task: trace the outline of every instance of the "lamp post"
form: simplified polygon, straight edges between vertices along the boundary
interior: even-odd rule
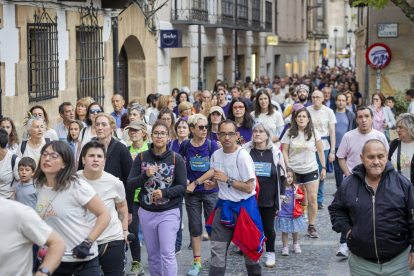
[[[349,47],[349,67],[352,67],[352,30],[350,29],[349,28],[347,33],[348,35],[349,44],[347,46],[348,49]],[[346,42],[348,43],[348,41]]]
[[[336,68],[337,64],[337,53],[336,49],[337,43],[337,35],[338,31],[336,27],[334,30],[334,65]]]
[[[346,34],[347,30],[348,17],[349,16],[345,15],[345,25],[344,34],[345,48],[348,46],[346,46],[347,44],[347,38]]]

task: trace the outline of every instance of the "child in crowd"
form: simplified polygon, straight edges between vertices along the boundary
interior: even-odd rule
[[[395,108],[394,108],[396,100],[395,99],[393,96],[390,96],[386,98],[386,104],[391,110],[394,116],[394,118],[396,118],[397,112]]]
[[[300,203],[305,199],[304,194],[300,188],[296,183],[297,183],[294,171],[289,167],[286,169],[287,173],[285,197],[282,201],[281,208],[277,215],[276,224],[276,229],[282,231],[282,239],[283,245],[282,256],[289,256],[288,238],[288,234],[292,232],[293,242],[293,248],[295,253],[299,254],[301,251],[298,241],[298,232],[303,230],[307,228],[302,216],[303,212]]]
[[[33,180],[33,176],[36,168],[36,164],[35,160],[29,157],[23,157],[18,164],[18,170],[20,181],[16,185],[14,196],[15,200],[34,209],[36,205],[37,201],[37,191]],[[37,253],[39,248],[35,243],[33,246],[33,273],[37,273],[36,272],[40,263],[37,257]]]
[[[78,164],[79,157],[81,150],[81,143],[78,139],[81,131],[83,128],[83,124],[80,120],[75,120],[70,123],[69,128],[68,136],[67,137],[67,141],[73,153],[75,161],[77,168]]]

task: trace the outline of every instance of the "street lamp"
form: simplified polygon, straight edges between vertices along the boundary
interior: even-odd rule
[[[344,34],[343,41],[345,41],[345,49],[347,44],[347,40],[346,33],[348,28],[347,27],[348,21],[348,17],[349,16],[345,15],[345,21],[344,19],[345,23]]]
[[[336,52],[337,35],[338,31],[336,27],[334,30],[334,39],[335,37],[334,42],[334,65],[336,68],[337,64],[337,50]]]
[[[349,67],[352,67],[352,46],[351,48],[352,42],[352,33],[353,33],[351,29],[348,29],[348,34],[349,44],[347,45],[347,49],[348,47],[350,52],[349,55]]]

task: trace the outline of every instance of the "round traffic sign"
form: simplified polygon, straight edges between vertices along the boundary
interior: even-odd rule
[[[371,45],[368,49],[366,53],[366,61],[372,68],[377,69],[382,69],[384,68],[390,63],[392,55],[390,48],[386,45],[381,43],[376,43]]]

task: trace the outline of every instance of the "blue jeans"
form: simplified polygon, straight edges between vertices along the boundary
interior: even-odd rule
[[[321,181],[320,180],[319,186],[317,198],[317,202],[318,204],[323,203],[323,194],[324,184],[325,180]],[[321,171],[322,167],[326,167],[326,164],[322,165],[321,165],[317,151],[316,154],[317,161],[319,168],[319,172]],[[330,150],[325,150],[324,152],[325,158],[326,163],[327,161],[328,155]]]
[[[338,189],[343,180],[343,172],[341,168],[340,169],[339,160],[338,158],[335,154],[334,169],[336,184],[336,186]],[[338,148],[336,148],[335,150],[337,153]]]

